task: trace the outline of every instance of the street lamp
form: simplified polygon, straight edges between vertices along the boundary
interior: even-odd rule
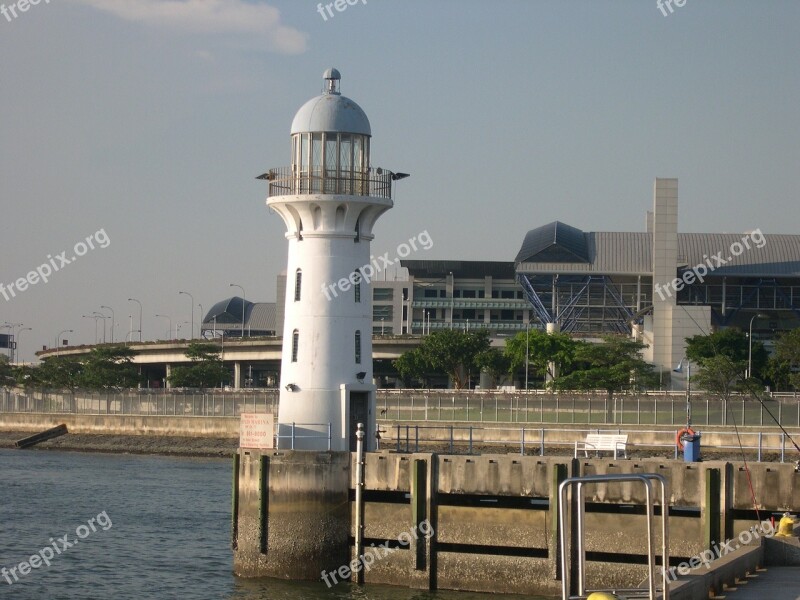
[[[111,342],[113,345],[114,341],[114,337],[115,317],[114,312],[112,308],[108,306],[101,305],[100,308],[102,309],[106,309],[110,310],[111,314],[111,318],[112,322],[111,327]]]
[[[142,340],[142,305],[140,301],[134,298],[129,298],[128,301],[131,302],[136,302],[139,306],[139,341],[141,344]]]
[[[18,365],[19,359],[20,354],[19,349],[20,348],[19,343],[19,337],[23,331],[32,331],[32,327],[25,327],[20,329],[14,341],[16,346],[15,351],[16,361]]]
[[[752,377],[752,331],[753,321],[757,318],[767,318],[767,315],[761,313],[757,313],[750,319],[749,328],[749,345],[748,362],[747,377],[748,379]]]
[[[170,339],[172,334],[172,322],[170,317],[166,315],[156,314],[155,317],[165,318],[168,320],[169,326],[167,338]]]
[[[244,289],[241,285],[235,284],[230,284],[230,287],[237,287],[242,290],[242,324],[241,337],[244,338],[245,313],[246,294]]]
[[[102,313],[100,313],[96,311],[95,311],[91,314],[99,316],[97,317],[103,319],[104,326],[103,333],[103,344],[107,343],[106,342],[106,326],[105,321],[108,317]]]
[[[190,293],[183,291],[178,291],[179,295],[183,294],[189,296],[191,301],[191,326],[190,339],[194,339],[194,302],[193,297]]]
[[[95,314],[91,315],[82,315],[82,318],[91,318],[95,320],[95,344],[99,343],[98,342],[97,321],[97,319],[101,318],[99,315]]]
[[[691,364],[688,358],[684,357],[679,363],[677,368],[673,371],[680,373],[685,361],[687,370],[686,373],[686,380],[687,384],[686,389],[686,400],[687,422],[687,428],[691,428]]]
[[[526,323],[526,362],[525,385],[526,393],[528,389],[529,365],[529,333],[530,319],[528,319]]]
[[[198,308],[199,306],[200,311],[199,313],[201,322],[198,325],[198,337],[202,337],[202,326],[204,317],[204,313],[203,309],[202,304],[198,303]]]
[[[60,331],[56,337],[56,356],[59,356],[60,348],[60,339],[62,334],[65,333],[71,333],[74,331],[70,329],[66,330],[64,330]]]
[[[454,321],[454,297],[455,285],[453,273],[451,270],[449,273],[451,297],[450,325],[450,329],[454,328],[453,327]]]

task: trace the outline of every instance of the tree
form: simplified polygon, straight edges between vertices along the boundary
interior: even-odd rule
[[[757,391],[753,384],[755,380],[749,380],[744,377],[747,365],[746,361],[734,361],[729,356],[722,354],[700,360],[700,371],[692,380],[693,385],[725,400],[729,399],[734,392]]]
[[[7,356],[0,356],[0,387],[4,388],[13,386],[15,382],[14,369],[9,363]]]
[[[215,387],[229,378],[228,370],[224,367],[220,354],[220,349],[217,345],[212,343],[193,342],[188,345],[185,355],[191,360],[191,365],[180,365],[172,368],[169,378],[170,384],[175,387],[203,388]]]
[[[795,389],[800,389],[800,329],[794,329],[781,335],[778,339],[775,348],[775,359],[785,365],[788,372],[788,380]]]
[[[511,360],[504,352],[497,348],[489,348],[476,355],[475,363],[481,370],[486,372],[491,377],[493,388],[501,384],[504,378],[508,376],[511,370]]]
[[[394,361],[394,366],[403,377],[411,376],[418,378],[435,371],[442,372],[450,376],[457,390],[463,388],[468,370],[478,370],[476,359],[481,352],[490,349],[489,332],[482,329],[475,331],[465,332],[458,330],[446,330],[438,331],[426,336],[418,348],[403,354],[398,360]],[[406,358],[408,354],[412,355]]]
[[[393,363],[393,365],[407,385],[412,386],[414,381],[422,381],[423,385],[427,388],[427,376],[430,368],[424,355],[419,347],[404,353],[397,359]]]
[[[526,364],[526,352],[528,365],[534,369],[534,373],[545,379],[553,380],[574,362],[577,342],[568,335],[561,333],[549,333],[539,330],[530,330],[518,334],[506,342],[505,353],[509,359],[511,372],[516,372]],[[526,334],[528,339],[526,349]]]
[[[687,338],[686,355],[689,360],[701,364],[703,360],[720,355],[728,357],[734,363],[744,362],[746,368],[750,352],[750,345],[747,335],[740,330],[727,328],[708,335],[699,335]],[[769,355],[762,342],[752,342],[752,369],[754,374],[763,375],[769,359]]]
[[[93,348],[88,355],[82,362],[82,372],[79,378],[81,387],[91,390],[115,390],[129,388],[137,386],[141,380],[137,367],[132,362],[133,357],[138,353],[127,346],[105,346]]]
[[[20,383],[29,387],[52,390],[66,390],[72,393],[82,385],[82,376],[84,368],[82,362],[75,358],[67,356],[55,356],[45,360],[37,367],[24,367],[21,374],[23,379]]]
[[[655,384],[656,378],[652,365],[644,361],[640,353],[647,345],[631,339],[622,337],[605,336],[602,343],[596,344],[584,342],[576,342],[574,360],[576,367],[574,371],[555,380],[554,384],[557,389],[573,389],[586,390],[601,389],[606,390],[610,407],[613,394],[624,390],[635,389]]]

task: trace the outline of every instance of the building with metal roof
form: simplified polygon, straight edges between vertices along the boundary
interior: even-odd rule
[[[276,302],[262,302],[254,303],[237,296],[220,301],[213,305],[203,318],[201,325],[201,336],[209,339],[224,335],[230,337],[250,337],[275,336],[277,332],[277,321]]]

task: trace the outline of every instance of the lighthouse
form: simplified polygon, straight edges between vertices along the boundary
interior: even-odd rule
[[[372,298],[370,280],[373,273],[370,249],[375,224],[381,215],[392,207],[392,181],[398,177],[385,169],[370,166],[371,128],[366,114],[354,101],[340,94],[341,75],[335,68],[325,71],[322,94],[306,102],[297,112],[291,126],[291,167],[272,169],[261,178],[269,180],[268,206],[284,220],[288,245],[287,279],[278,422],[278,446],[284,449],[354,451],[357,423],[364,423],[368,448],[374,447],[376,423],[372,360]]]

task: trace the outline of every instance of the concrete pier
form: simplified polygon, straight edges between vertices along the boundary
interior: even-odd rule
[[[626,460],[500,455],[474,456],[378,452],[365,455],[365,550],[372,556],[363,573],[365,582],[408,586],[423,589],[455,589],[498,593],[559,594],[556,488],[565,477],[600,474],[658,473],[669,482],[670,563],[674,567],[757,523],[745,471],[736,464],[721,462],[688,463],[660,459]],[[238,545],[234,558],[235,573],[245,576],[272,576],[301,579],[320,579],[322,570],[350,576],[353,568],[339,569],[357,560],[351,542],[355,533],[351,492],[355,484],[355,456],[343,453],[240,451],[238,522]],[[646,532],[643,489],[628,483],[605,483],[586,488],[587,581],[591,587],[636,587],[646,575]],[[761,518],[800,506],[800,486],[792,465],[763,463],[750,465]]]
[[[241,450],[236,457],[234,469],[232,543],[234,551],[234,569],[237,575],[248,577],[264,576],[296,580],[319,580],[323,571],[330,572],[349,562],[350,550],[349,540],[351,523],[349,497],[350,452],[283,451],[263,452]]]

